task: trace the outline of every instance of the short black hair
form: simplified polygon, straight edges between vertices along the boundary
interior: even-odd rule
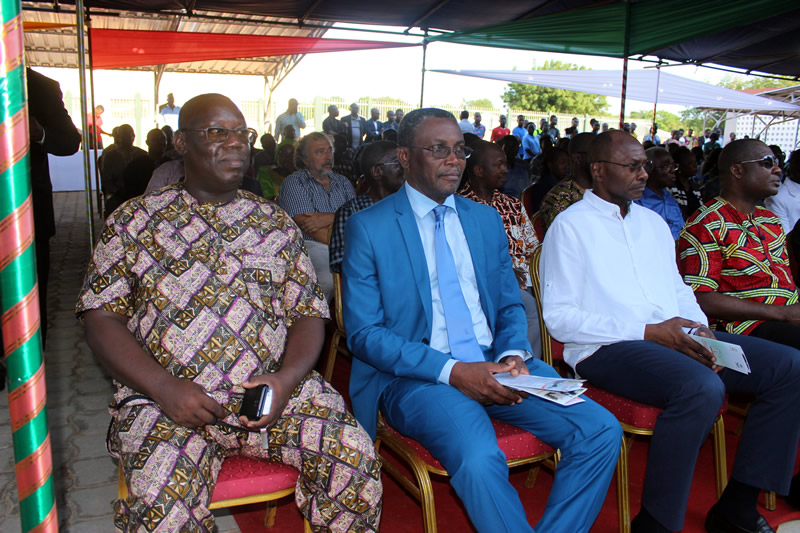
[[[469,111],[465,110],[462,110],[460,114],[460,119],[465,119],[469,118]]]
[[[422,123],[427,119],[439,118],[452,120],[457,126],[457,122],[453,114],[448,111],[437,108],[419,108],[411,111],[405,115],[399,125],[398,138],[398,146],[405,147],[413,146],[419,129]]]
[[[368,180],[372,179],[370,169],[377,164],[389,153],[396,151],[397,145],[393,142],[382,140],[368,143],[360,154],[358,162],[359,167]]]

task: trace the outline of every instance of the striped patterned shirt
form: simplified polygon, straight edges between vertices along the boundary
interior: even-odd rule
[[[757,207],[752,215],[746,215],[738,211],[720,196],[704,204],[687,222],[680,234],[678,243],[679,267],[685,281],[695,292],[706,292],[715,291],[732,296],[771,305],[790,305],[798,302],[798,292],[791,274],[786,245],[786,238],[779,219],[776,215],[762,207]],[[709,317],[712,327],[736,334],[748,334],[763,321],[752,320],[730,321]]]
[[[355,192],[351,183],[347,178],[332,172],[328,175],[330,182],[328,190],[314,178],[308,170],[302,169],[288,176],[281,185],[277,203],[293,218],[302,213],[334,213],[342,205],[355,197]],[[315,240],[304,232],[302,237],[306,240]]]

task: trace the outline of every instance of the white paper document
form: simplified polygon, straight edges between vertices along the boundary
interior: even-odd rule
[[[515,377],[506,371],[505,373],[494,374],[497,381],[504,386],[530,394],[565,406],[583,402],[584,400],[579,397],[586,389],[582,387],[585,380],[575,379],[569,379],[535,376],[521,374]]]
[[[699,336],[694,334],[689,334],[694,340],[708,349],[716,358],[715,364],[721,366],[746,374],[750,374],[750,368],[744,353],[741,347],[737,345],[717,340]]]

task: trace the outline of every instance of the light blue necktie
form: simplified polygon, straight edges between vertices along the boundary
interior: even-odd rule
[[[452,357],[464,362],[472,362],[485,361],[482,351],[476,339],[472,323],[472,318],[462,292],[453,256],[446,237],[444,218],[447,207],[441,204],[434,208],[435,220],[435,244],[436,264],[440,294],[444,312],[449,344]]]

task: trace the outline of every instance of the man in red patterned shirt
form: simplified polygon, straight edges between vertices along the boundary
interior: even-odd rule
[[[721,194],[701,207],[686,223],[678,240],[679,266],[685,282],[692,287],[700,307],[717,329],[762,338],[800,349],[800,307],[797,288],[791,274],[784,233],[779,217],[761,206],[763,199],[778,192],[780,168],[777,159],[768,146],[759,140],[747,139],[730,142],[723,150],[719,159]],[[793,508],[800,509],[800,474],[794,476],[787,500]]]
[[[685,282],[693,288],[700,306],[717,328],[733,333],[751,335],[800,348],[800,307],[797,288],[791,274],[783,229],[777,216],[762,206],[763,198],[777,194],[780,168],[769,147],[759,140],[739,140],[727,145],[719,159],[721,195],[706,203],[689,219],[681,233],[678,247],[680,255],[679,264]]]

